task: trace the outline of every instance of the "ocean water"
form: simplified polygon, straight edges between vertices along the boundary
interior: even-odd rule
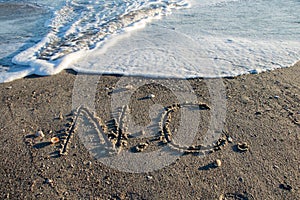
[[[110,0],[106,1],[94,0],[58,0],[54,1],[46,0],[28,0],[24,1],[0,0],[0,82],[8,82],[31,74],[44,75],[52,75],[58,73],[64,69],[72,69],[79,72],[92,73],[105,73],[131,75],[138,75],[150,77],[176,77],[180,78],[203,77],[216,77],[235,76],[247,73],[258,73],[262,71],[291,66],[300,59],[300,1],[296,0],[149,0]]]

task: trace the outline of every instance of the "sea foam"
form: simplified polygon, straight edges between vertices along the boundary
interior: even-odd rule
[[[32,74],[43,75],[50,75],[58,73],[64,69],[73,69],[79,72],[92,73],[105,73],[131,75],[139,75],[151,77],[176,77],[180,78],[201,77],[215,77],[234,76],[247,73],[264,71],[277,68],[288,67],[300,59],[299,22],[299,17],[297,13],[300,8],[300,3],[293,0],[282,2],[278,0],[265,1],[261,0],[254,1],[244,0],[223,0],[203,1],[197,0],[185,1],[181,0],[97,1],[70,0],[61,1],[53,8],[54,14],[51,20],[47,19],[47,30],[44,37],[31,47],[23,50],[13,57],[12,61],[20,67],[11,69],[2,68],[0,82],[6,82]]]

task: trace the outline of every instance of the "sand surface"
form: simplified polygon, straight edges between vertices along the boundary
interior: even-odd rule
[[[73,87],[79,77],[72,72],[65,71],[57,75],[48,77],[29,77],[0,85],[1,96],[0,107],[0,142],[1,148],[0,159],[1,199],[208,199],[300,199],[300,155],[300,62],[292,67],[259,74],[245,75],[234,78],[213,79],[209,82],[221,84],[219,89],[225,93],[220,98],[226,102],[225,118],[223,130],[232,139],[232,143],[227,143],[219,150],[204,156],[193,154],[185,154],[180,156],[173,162],[158,170],[142,173],[130,173],[115,169],[100,160],[93,157],[76,129],[73,133],[68,144],[67,155],[59,156],[64,132],[71,126],[76,114],[71,115],[74,105],[84,99],[88,102],[94,99],[96,114],[105,124],[118,114],[111,111],[116,104],[129,102],[130,115],[137,126],[145,126],[150,123],[152,109],[166,107],[179,101],[169,88],[163,87],[155,80],[138,88],[133,84],[125,88],[118,88],[119,80],[143,82],[144,78],[137,77],[101,76],[95,91],[89,91],[90,96],[81,96],[75,103]],[[192,89],[188,95],[196,96],[197,101],[209,106],[211,110],[201,109],[198,131],[192,142],[195,145],[201,144],[207,132],[212,115],[212,110],[215,105],[212,99],[213,94],[205,79],[192,79],[187,81]],[[174,134],[183,123],[178,113],[173,116],[171,129]],[[139,142],[149,141],[146,136],[140,139],[128,138],[128,147],[124,148],[130,151]],[[164,146],[153,141],[145,152],[133,153],[134,156],[158,150]],[[114,102],[115,99],[130,90],[134,91],[129,100],[124,99]],[[242,152],[237,149],[237,143],[246,142],[249,146],[248,151]],[[33,136],[39,129],[46,135],[40,139]],[[50,139],[56,136],[62,140],[56,144],[49,144]],[[216,168],[213,163],[218,158],[222,165]],[[145,165],[144,160],[140,158],[135,164]],[[76,124],[83,124],[84,120],[80,119]],[[188,130],[185,137],[190,137]],[[156,95],[152,99],[149,94]],[[192,119],[187,121],[196,122]]]

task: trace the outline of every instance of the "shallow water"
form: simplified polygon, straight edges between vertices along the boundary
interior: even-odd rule
[[[0,25],[5,28],[0,30],[1,41],[0,46],[0,82],[10,81],[30,74],[47,75],[55,74],[66,68],[70,68],[80,72],[106,73],[147,76],[152,77],[177,77],[181,78],[196,77],[215,77],[234,76],[246,73],[254,73],[277,68],[288,67],[300,59],[300,17],[297,13],[300,9],[300,2],[295,0],[288,0],[283,2],[279,0],[220,0],[208,1],[204,0],[184,1],[177,0],[169,1],[151,0],[137,1],[102,1],[63,0],[59,1],[37,1],[30,3],[32,1],[0,1]]]

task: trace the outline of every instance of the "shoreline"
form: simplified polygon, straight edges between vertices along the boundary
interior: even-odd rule
[[[0,156],[1,182],[0,196],[4,199],[33,198],[74,199],[83,198],[106,199],[199,199],[296,199],[300,197],[300,193],[298,184],[300,170],[299,166],[300,138],[299,130],[300,116],[300,61],[292,67],[277,69],[271,71],[221,79],[224,87],[226,104],[226,115],[224,129],[233,140],[221,150],[202,157],[189,154],[180,156],[177,160],[159,170],[145,173],[128,173],[114,169],[91,156],[82,139],[75,132],[69,146],[68,155],[55,157],[61,143],[54,145],[46,143],[53,137],[59,136],[68,125],[74,101],[73,96],[76,73],[69,70],[56,75],[43,77],[32,76],[6,83],[0,84],[0,90],[2,94],[1,106],[0,131],[2,135],[0,142],[2,149]],[[128,90],[134,90],[130,99],[131,114],[137,125],[144,126],[150,123],[149,110],[155,109],[154,104],[168,106],[177,101],[175,96],[170,93],[171,89],[155,84],[146,84],[139,88],[131,87],[116,91],[121,80],[136,83],[142,82],[148,78],[106,75],[99,80],[95,95],[95,107],[96,113],[105,123],[111,119],[112,100],[114,96],[122,95]],[[205,79],[195,78],[186,80],[193,90],[198,101],[211,106],[213,100],[209,97],[210,92]],[[201,113],[198,132],[192,143],[196,145],[203,141],[203,133],[208,130],[211,113],[205,109]],[[247,152],[237,152],[236,145],[240,142],[246,142],[250,146]],[[29,136],[35,134],[38,130],[42,130],[46,136],[42,140]],[[180,126],[180,116],[174,115],[172,127]],[[220,167],[209,167],[217,158],[223,163]],[[150,94],[155,94],[155,99],[141,99]],[[150,144],[149,151],[159,149],[159,146]],[[132,145],[143,140],[137,140]]]

